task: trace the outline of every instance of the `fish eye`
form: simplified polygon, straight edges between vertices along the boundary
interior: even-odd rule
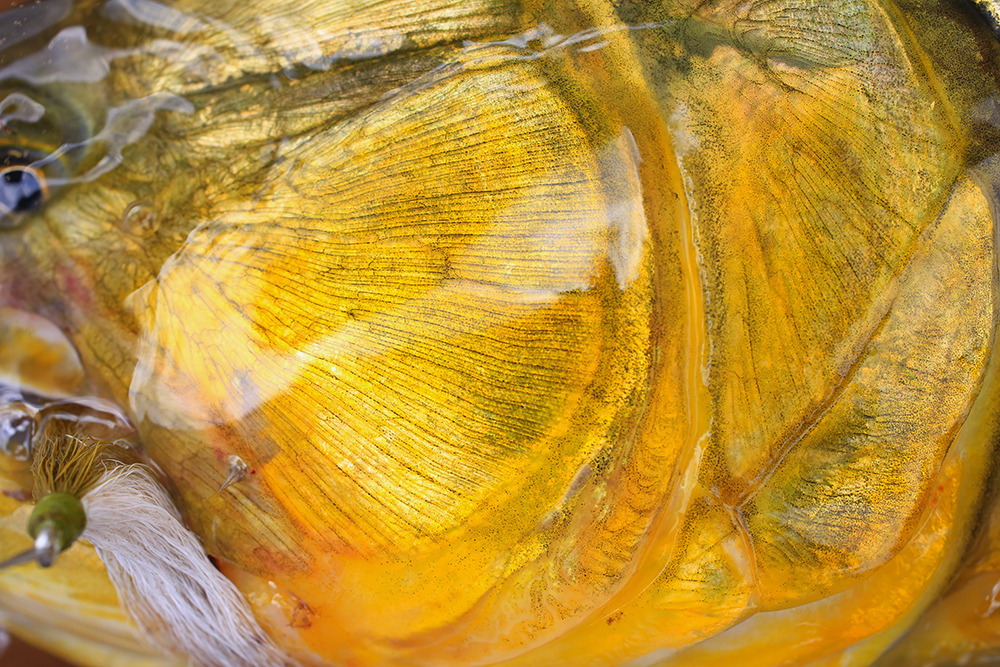
[[[0,232],[21,227],[31,218],[30,214],[41,208],[58,189],[58,185],[82,169],[80,160],[91,159],[91,153],[85,150],[60,150],[67,145],[84,144],[95,132],[87,104],[67,101],[58,94],[44,88],[21,86],[15,89],[0,90]]]
[[[27,151],[9,150],[0,154],[0,229],[12,229],[21,225],[24,219],[22,214],[37,210],[47,198],[48,192],[46,177],[42,172],[31,166],[32,157]]]
[[[40,206],[44,197],[44,177],[40,172],[29,166],[18,166],[0,169],[0,211],[7,211],[19,213],[35,210]]]

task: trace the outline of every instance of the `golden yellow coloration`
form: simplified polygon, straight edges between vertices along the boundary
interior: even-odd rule
[[[1000,186],[1000,45],[974,3],[945,0],[550,0],[278,0],[268,3],[129,0],[86,1],[58,16],[36,36],[0,49],[0,100],[14,93],[45,101],[45,121],[10,120],[0,150],[42,150],[49,200],[0,232],[0,381],[42,404],[50,398],[95,396],[116,402],[134,423],[146,457],[160,469],[185,520],[279,644],[304,665],[611,665],[936,664],[998,652],[996,519],[982,523],[983,540],[964,558],[997,485],[991,476],[998,423],[996,219]],[[0,572],[0,620],[16,632],[73,651],[80,665],[112,664],[100,640],[133,657],[143,649],[120,637],[126,628],[92,550],[78,545],[50,572]],[[27,508],[25,466],[10,448],[1,455],[3,558]],[[984,591],[992,596],[975,623],[957,620]]]
[[[6,384],[30,386],[50,396],[79,390],[86,380],[79,359],[66,337],[48,320],[19,310],[3,309],[0,313],[0,374],[0,379]]]

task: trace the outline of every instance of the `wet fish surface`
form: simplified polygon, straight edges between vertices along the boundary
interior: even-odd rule
[[[212,0],[41,0],[7,3],[0,25],[0,558],[40,559],[38,507],[56,492],[77,497],[90,525],[72,547],[48,542],[55,565],[20,564],[0,572],[0,626],[84,665],[281,665],[422,666],[945,665],[1000,661],[1000,526],[994,474],[1000,402],[997,350],[1000,108],[997,3],[989,0],[577,0]]]

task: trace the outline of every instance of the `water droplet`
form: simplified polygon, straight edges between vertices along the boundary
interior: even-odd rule
[[[155,208],[151,202],[144,200],[137,200],[127,206],[122,216],[121,225],[124,231],[139,236],[146,236],[155,233],[159,225],[158,216]]]
[[[30,445],[33,433],[33,421],[29,416],[12,413],[0,414],[0,451],[18,461],[29,461],[31,456],[31,449]]]

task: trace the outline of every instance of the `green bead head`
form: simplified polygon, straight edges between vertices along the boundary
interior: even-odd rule
[[[83,532],[86,525],[86,516],[81,500],[72,494],[56,492],[45,495],[39,500],[29,518],[27,529],[32,538],[36,539],[36,545],[40,535],[46,533],[51,537],[53,557],[69,548]]]

